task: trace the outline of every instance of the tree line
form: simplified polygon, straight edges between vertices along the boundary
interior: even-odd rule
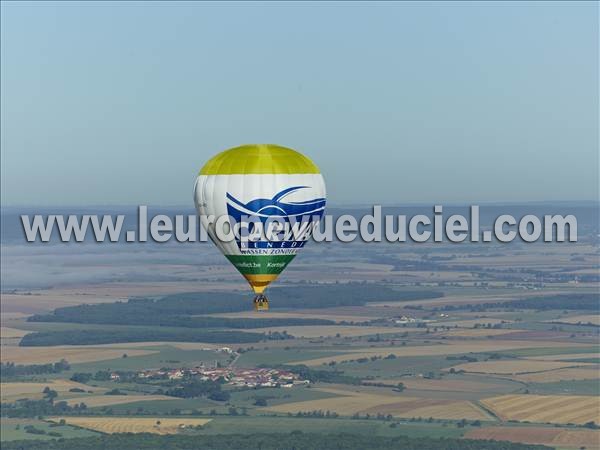
[[[27,320],[33,322],[50,322],[115,325],[129,325],[171,327],[194,328],[224,328],[243,329],[262,328],[282,326],[328,325],[334,325],[333,321],[324,319],[282,318],[266,318],[246,319],[219,317],[201,317],[186,315],[176,309],[171,309],[167,311],[158,311],[153,308],[151,303],[145,305],[116,302],[112,303],[89,305],[81,305],[57,309],[51,314],[34,315]]]
[[[191,342],[222,343],[253,343],[261,341],[268,337],[263,333],[259,333],[235,331],[210,331],[186,329],[174,330],[155,328],[133,328],[117,330],[83,329],[73,330],[38,332],[27,334],[20,341],[19,346],[83,345],[116,343],[114,342],[136,342],[157,341],[174,342],[178,341]]]
[[[70,365],[64,358],[59,361],[54,363],[40,364],[22,365],[11,362],[4,363],[0,363],[0,374],[2,378],[14,377],[31,375],[50,374],[59,373],[70,369]]]
[[[551,450],[548,446],[513,443],[504,441],[474,440],[451,438],[433,438],[427,437],[413,438],[405,436],[390,437],[376,436],[368,434],[332,434],[306,433],[296,429],[290,433],[268,433],[213,435],[199,435],[115,434],[83,438],[38,441],[34,440],[3,442],[3,450],[103,450],[108,449],[169,450],[240,450],[309,450],[326,449],[349,450],[462,450]]]
[[[28,418],[42,416],[62,415],[69,414],[81,414],[87,410],[87,406],[83,403],[76,404],[72,406],[68,405],[65,401],[54,402],[54,395],[50,396],[46,395],[46,399],[40,400],[28,400],[30,399],[18,400],[13,403],[2,403],[0,409],[2,417],[17,418]],[[4,441],[1,446],[4,448]]]

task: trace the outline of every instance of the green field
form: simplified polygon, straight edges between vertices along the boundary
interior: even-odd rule
[[[564,360],[562,360],[568,362],[585,363],[600,364],[600,357],[594,357],[590,358],[580,358]]]
[[[245,407],[249,415],[263,414],[254,404],[256,398],[263,398],[271,405],[300,401],[314,400],[335,397],[336,395],[305,387],[297,387],[289,389],[277,388],[248,389],[238,390],[226,387],[231,393],[231,399],[226,402],[219,402],[204,398],[196,398],[153,401],[141,401],[105,407],[89,408],[95,411],[111,410],[115,414],[134,414],[142,411],[146,414],[155,414],[159,415],[177,413],[184,414],[201,411],[206,414],[213,410],[220,414],[228,414],[230,406],[237,408],[240,414]],[[86,398],[81,398],[84,403]]]
[[[73,364],[70,371],[61,373],[61,378],[66,374],[70,374],[76,372],[95,372],[101,370],[114,370],[133,371],[151,368],[172,367],[193,367],[201,364],[212,365],[217,361],[222,363],[228,360],[228,355],[212,351],[196,350],[184,350],[168,345],[161,345],[159,346],[139,347],[139,349],[156,350],[159,352],[153,354],[85,363]],[[124,349],[122,353],[126,354],[128,350]]]
[[[357,362],[339,363],[332,367],[337,370],[342,370],[345,374],[361,378],[365,378],[370,376],[380,378],[387,378],[413,374],[425,374],[429,372],[435,372],[440,370],[457,364],[457,361],[450,361],[438,356],[424,356],[420,357],[400,357],[393,359],[380,359],[361,363]],[[356,359],[350,353],[347,359]]]
[[[591,395],[600,396],[600,383],[596,380],[571,380],[565,381],[543,383],[528,383],[527,388],[531,394],[545,394],[552,395],[557,394],[580,395]]]
[[[594,326],[559,323],[544,322],[542,318],[537,318],[538,321],[534,321],[535,319],[520,322],[516,322],[508,324],[504,324],[502,328],[513,329],[517,329],[533,331],[546,331],[557,330],[570,333],[595,333],[598,331],[598,327]]]
[[[50,423],[38,420],[30,419],[11,419],[3,417],[0,423],[0,440],[5,441],[32,439],[56,439],[59,437],[53,437],[46,434],[34,434],[26,432],[24,428],[29,425],[33,426],[37,429],[47,432],[57,432],[61,434],[63,438],[86,437],[96,435],[98,433],[69,426],[61,426],[51,427]]]
[[[344,418],[333,419],[319,418],[295,418],[266,416],[262,417],[223,417],[217,416],[208,424],[204,426],[200,434],[222,434],[231,433],[233,429],[237,433],[273,432],[286,433],[296,430],[301,430],[305,432],[330,433],[333,429],[337,433],[357,433],[378,436],[394,436],[403,435],[413,437],[461,437],[469,428],[458,428],[452,424],[422,424],[398,422],[396,427],[390,427],[391,422],[376,420],[356,420]]]
[[[263,398],[267,401],[268,405],[273,405],[294,402],[313,400],[335,397],[337,395],[317,390],[309,387],[296,387],[289,389],[273,389],[271,388],[246,390],[232,393],[229,403],[235,406],[243,406],[251,408],[257,408],[253,405],[256,398]]]
[[[239,367],[253,367],[262,364],[268,365],[279,364],[285,364],[315,358],[334,356],[346,353],[342,351],[319,350],[307,349],[296,347],[292,347],[288,350],[277,348],[270,348],[267,350],[254,350],[242,354],[236,364]]]
[[[220,414],[226,414],[230,405],[222,402],[218,402],[202,397],[197,398],[183,399],[175,398],[172,400],[162,400],[140,401],[103,407],[89,408],[94,411],[111,411],[115,414],[135,415],[137,413],[142,412],[145,414],[162,415],[175,414],[184,414],[189,413],[194,410],[201,411],[205,414],[207,414],[214,409]]]

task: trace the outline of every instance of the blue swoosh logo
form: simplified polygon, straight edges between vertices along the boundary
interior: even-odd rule
[[[227,204],[228,214],[233,217],[236,221],[240,222],[242,216],[257,216],[263,221],[271,217],[286,218],[293,216],[320,216],[323,214],[326,202],[326,198],[319,198],[298,202],[286,202],[285,197],[300,190],[310,188],[307,186],[293,186],[285,189],[275,194],[272,198],[268,199],[262,198],[254,199],[246,203],[242,202],[229,193],[227,193]]]

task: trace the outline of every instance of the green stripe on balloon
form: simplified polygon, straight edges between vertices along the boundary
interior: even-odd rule
[[[281,273],[287,265],[296,255],[225,255],[230,262],[244,275],[264,274],[275,275]]]

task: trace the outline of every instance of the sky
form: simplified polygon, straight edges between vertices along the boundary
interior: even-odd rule
[[[3,205],[192,205],[192,187],[198,171],[209,158],[224,149],[246,143],[275,143],[297,149],[315,161],[324,175],[331,204],[364,204],[449,203],[598,200],[599,166],[598,127],[598,3],[340,3],[217,3],[1,2],[1,197]]]

